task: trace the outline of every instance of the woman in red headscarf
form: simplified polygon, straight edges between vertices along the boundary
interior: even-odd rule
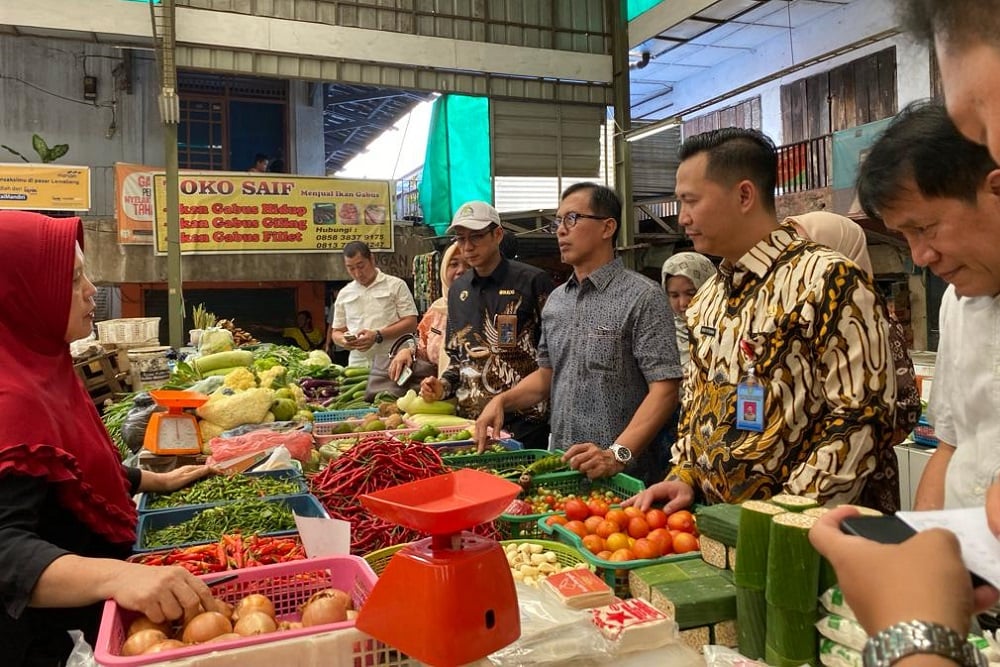
[[[90,398],[75,373],[68,343],[92,332],[95,289],[83,271],[83,230],[79,218],[55,219],[33,213],[0,211],[0,601],[0,652],[6,665],[60,665],[73,647],[66,630],[79,628],[93,644],[103,600],[110,598],[157,621],[181,617],[183,611],[211,601],[209,588],[181,567],[155,568],[125,562],[135,538],[136,511],[129,495],[139,490],[170,491],[207,474],[206,468],[192,466],[161,474],[124,468]]]

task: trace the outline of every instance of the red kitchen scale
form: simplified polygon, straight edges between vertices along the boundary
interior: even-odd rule
[[[166,412],[152,412],[144,435],[143,448],[157,455],[180,455],[201,453],[202,440],[196,416],[183,411],[187,408],[197,408],[208,401],[209,397],[201,393],[185,390],[151,390],[149,394],[156,404],[167,408]]]
[[[454,472],[397,486],[360,497],[363,505],[379,517],[431,536],[414,542],[394,554],[363,606],[356,621],[358,629],[426,664],[436,667],[456,667],[486,656],[515,641],[520,635],[520,616],[514,582],[502,547],[497,542],[463,530],[496,518],[522,489],[517,485],[479,470],[461,469]]]

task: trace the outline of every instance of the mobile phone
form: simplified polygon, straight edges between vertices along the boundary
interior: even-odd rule
[[[402,369],[396,382],[399,386],[403,387],[412,375],[412,368],[407,366]]]
[[[355,334],[348,332],[347,331],[344,335],[345,340],[349,342],[353,342],[357,340],[357,336]]]
[[[844,519],[841,523],[841,530],[845,533],[861,537],[884,544],[900,544],[916,534],[915,530],[901,519],[895,516],[857,516]],[[973,588],[982,585],[989,585],[987,581],[974,573],[970,572]]]

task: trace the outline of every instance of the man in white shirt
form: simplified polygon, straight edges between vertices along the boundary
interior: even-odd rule
[[[337,346],[350,350],[349,365],[370,365],[378,354],[387,354],[397,339],[416,330],[418,313],[412,294],[404,281],[399,278],[386,274],[377,269],[370,248],[362,241],[351,241],[343,249],[345,268],[354,280],[342,289],[336,298],[331,329],[331,339]]]
[[[940,444],[928,462],[915,494],[915,510],[983,506],[987,489],[1000,471],[1000,344],[1000,169],[985,147],[963,138],[939,103],[915,103],[902,111],[873,146],[858,175],[859,200],[870,218],[883,220],[887,227],[905,235],[915,264],[928,268],[950,285],[942,299],[940,311],[940,338],[929,412]]]

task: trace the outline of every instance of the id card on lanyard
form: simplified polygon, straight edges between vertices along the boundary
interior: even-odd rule
[[[748,340],[744,339],[740,341],[740,351],[748,362],[747,374],[737,387],[736,424],[738,429],[754,432],[763,432],[764,428],[765,407],[766,391],[755,375],[755,365],[756,357],[753,345]]]

